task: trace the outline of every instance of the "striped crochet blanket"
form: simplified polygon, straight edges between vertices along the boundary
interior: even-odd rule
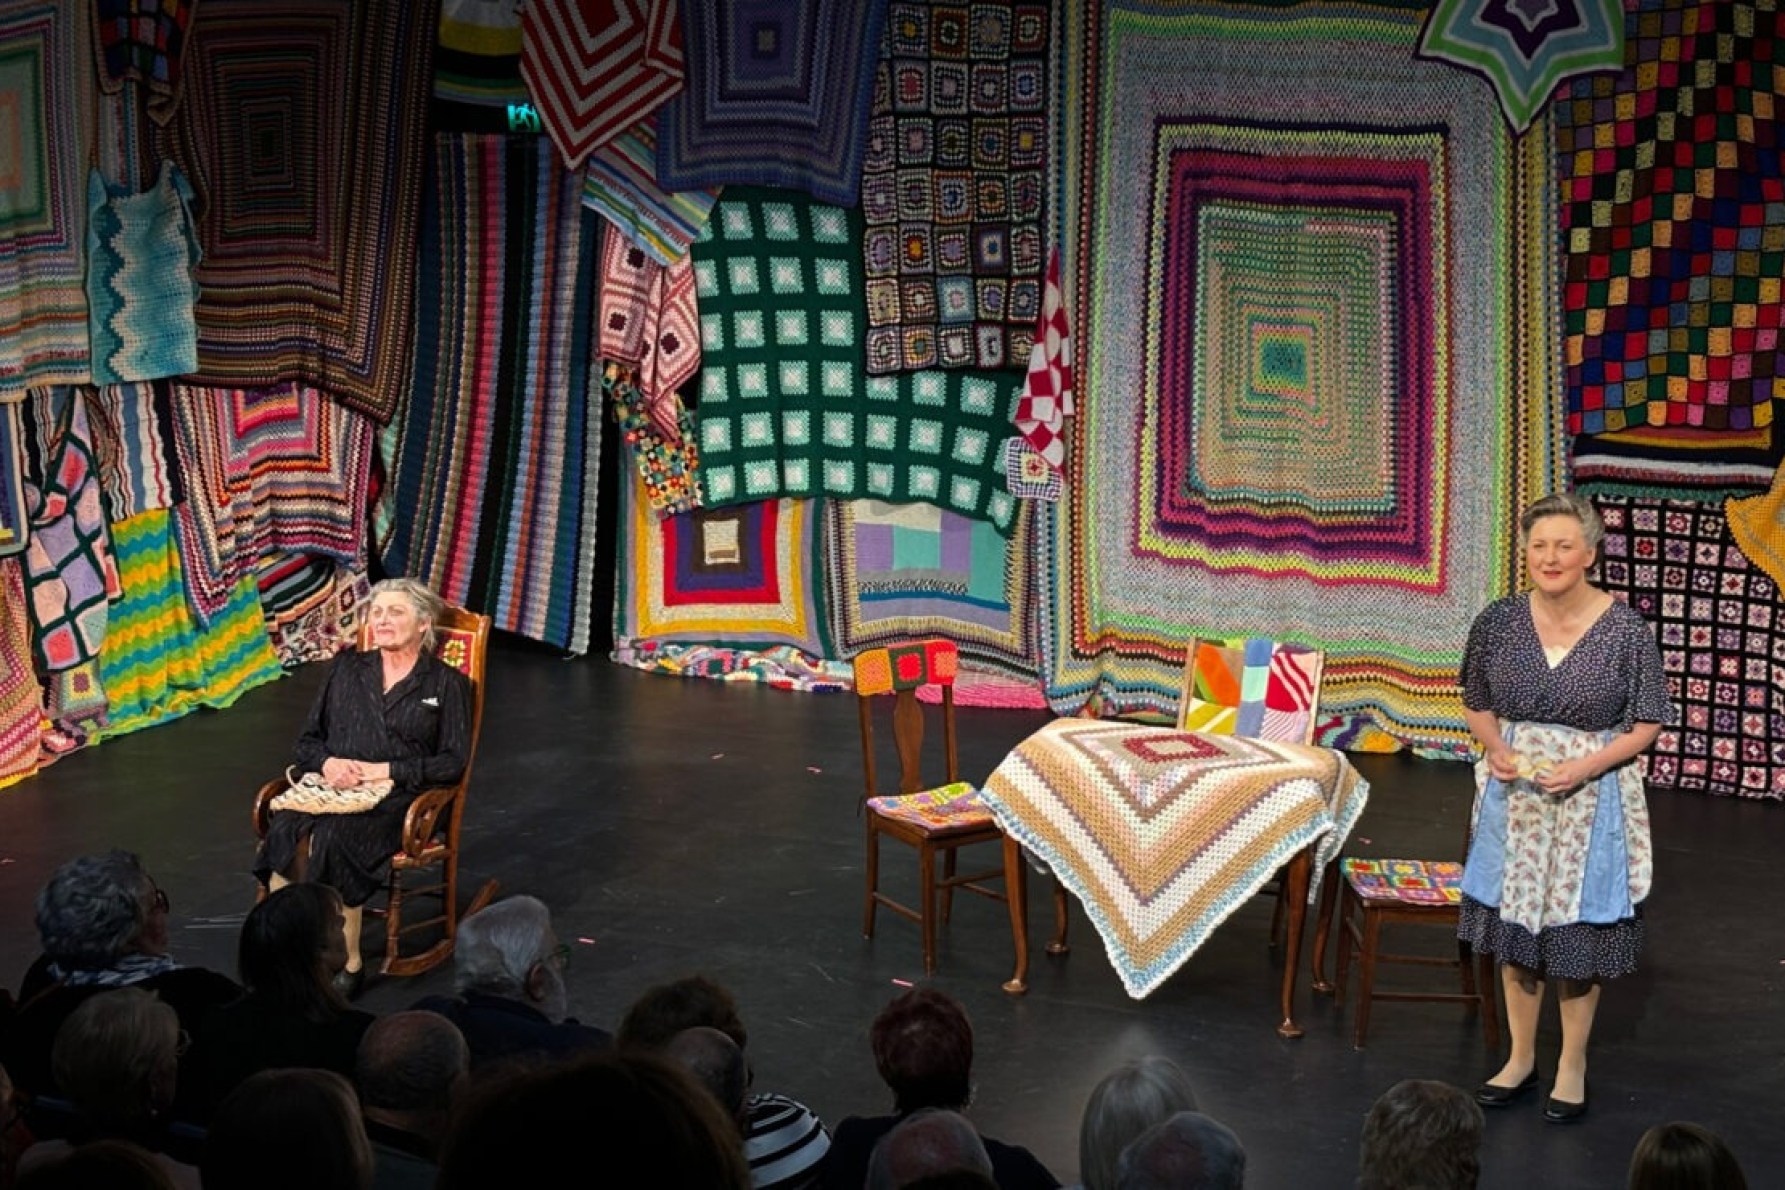
[[[199,293],[193,270],[198,260],[197,233],[189,205],[194,194],[185,176],[164,160],[156,184],[141,193],[108,185],[96,167],[88,178],[88,291],[92,344],[92,377],[95,384],[106,385],[192,373],[198,366],[195,306]]]
[[[1083,401],[1071,437],[1066,498],[1043,509],[1044,645],[1050,702],[1063,713],[1099,700],[1167,711],[1175,704],[1187,639],[1262,636],[1303,641],[1327,652],[1324,713],[1365,716],[1411,745],[1467,746],[1457,674],[1466,626],[1489,600],[1512,591],[1518,576],[1516,514],[1532,497],[1563,487],[1553,137],[1542,121],[1514,142],[1489,88],[1455,68],[1414,57],[1422,13],[1415,7],[1340,3],[1156,5],[1148,0],[1096,0],[1072,7],[1063,32],[1063,262]]]
[[[157,146],[190,179],[201,201],[197,383],[226,388],[263,387],[287,380],[311,384],[382,422],[390,420],[412,358],[414,270],[399,262],[415,240],[426,142],[424,132],[438,18],[437,0],[369,4],[348,0],[206,0],[187,40],[183,98]]]
[[[84,176],[95,127],[94,65],[89,3],[54,0],[0,0],[0,74],[6,98],[5,201],[0,213],[0,401],[32,386],[84,383],[89,377],[88,308],[85,290]]]
[[[31,625],[25,596],[21,564],[17,558],[0,558],[0,789],[33,774],[38,768],[44,721],[42,694],[33,668],[31,656]]]
[[[173,407],[176,450],[188,485],[188,497],[176,510],[188,585],[199,622],[206,624],[229,602],[242,577],[251,577],[264,554],[281,550],[318,554],[349,564],[363,561],[373,425],[364,416],[310,388],[297,386],[252,390],[212,389],[175,385]]]
[[[1115,722],[1074,718],[1054,720],[1018,746],[987,779],[981,794],[1004,830],[1040,858],[1082,902],[1130,996],[1143,999],[1188,961],[1216,927],[1257,892],[1301,849],[1315,847],[1310,903],[1318,894],[1319,875],[1340,849],[1367,802],[1369,787],[1341,754],[1327,749]]]
[[[174,457],[172,403],[165,385],[158,387],[145,382],[110,386],[87,391],[86,402],[108,519],[114,523],[147,511],[169,508],[185,499],[185,487]]]
[[[109,721],[99,738],[107,739],[169,721],[201,707],[228,707],[247,691],[284,675],[269,643],[251,575],[239,579],[207,626],[199,624],[188,604],[173,514],[159,509],[114,523],[111,534],[125,593],[115,605],[99,667],[109,702]]]
[[[581,176],[564,170],[549,140],[444,133],[436,138],[420,248],[417,348],[413,384],[401,415],[385,432],[381,445],[390,478],[376,511],[377,543],[387,573],[420,577],[450,601],[493,615],[495,626],[579,653],[588,649],[595,552],[597,480],[603,403],[601,362],[593,352],[597,217],[581,204]]]
[[[312,661],[331,659],[344,648],[355,647],[362,608],[371,599],[370,582],[363,565],[345,566],[330,558],[281,553],[263,557],[257,569],[257,585],[269,639],[283,666],[290,668]]]

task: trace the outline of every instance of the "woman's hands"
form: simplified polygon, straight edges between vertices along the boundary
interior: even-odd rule
[[[388,762],[367,762],[337,758],[330,758],[324,761],[321,771],[324,780],[336,788],[348,788],[373,781],[390,779],[390,766]]]
[[[1519,760],[1515,751],[1503,745],[1499,748],[1488,750],[1484,755],[1491,774],[1503,782],[1511,782],[1520,776]]]
[[[1600,771],[1590,758],[1577,758],[1555,763],[1543,769],[1532,778],[1534,784],[1546,793],[1555,796],[1570,794],[1600,776]]]

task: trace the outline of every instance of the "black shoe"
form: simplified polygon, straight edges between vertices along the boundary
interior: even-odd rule
[[[333,987],[342,997],[350,1001],[356,1000],[362,992],[365,976],[365,968],[352,971],[344,969],[336,973],[332,978]]]
[[[1583,1084],[1583,1099],[1577,1103],[1566,1102],[1549,1096],[1544,1107],[1544,1116],[1547,1122],[1562,1124],[1576,1123],[1583,1119],[1588,1112],[1587,1089]]]
[[[1485,1082],[1478,1087],[1475,1098],[1477,1103],[1484,1107],[1497,1108],[1506,1106],[1536,1090],[1538,1086],[1538,1076],[1534,1068],[1518,1085],[1509,1087]]]

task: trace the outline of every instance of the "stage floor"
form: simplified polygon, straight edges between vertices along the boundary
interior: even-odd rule
[[[917,927],[883,912],[875,940],[861,938],[860,750],[854,698],[646,675],[594,658],[566,660],[514,641],[492,648],[488,707],[465,825],[464,887],[488,878],[545,900],[574,955],[568,977],[574,1014],[612,1029],[632,998],[651,983],[703,971],[734,990],[747,1026],[757,1086],[803,1100],[828,1122],[891,1109],[865,1039],[879,1006],[922,973]],[[986,1134],[1031,1148],[1067,1183],[1076,1178],[1078,1121],[1089,1089],[1117,1062],[1154,1051],[1188,1069],[1204,1110],[1230,1125],[1245,1143],[1255,1190],[1351,1186],[1359,1129],[1372,1099],[1402,1077],[1432,1077],[1470,1088],[1500,1063],[1486,1052],[1478,1023],[1454,1005],[1377,1003],[1367,1050],[1351,1046],[1351,1013],[1299,984],[1296,1016],[1308,1035],[1286,1042],[1275,1034],[1277,959],[1267,945],[1270,901],[1248,904],[1163,988],[1144,1002],[1130,1001],[1075,902],[1069,956],[1042,953],[1051,912],[1046,881],[1031,878],[1031,991],[1017,1000],[999,990],[1013,963],[1004,907],[966,896],[942,936],[936,986],[963,1000],[976,1028],[974,1119]],[[1657,864],[1642,971],[1607,987],[1592,1050],[1591,1115],[1578,1127],[1546,1125],[1537,1099],[1489,1116],[1482,1187],[1622,1187],[1631,1146],[1650,1123],[1697,1120],[1728,1139],[1757,1188],[1785,1178],[1785,1058],[1780,1045],[1785,977],[1783,806],[1655,791],[1651,796]],[[249,799],[255,785],[281,769],[323,668],[314,665],[220,713],[204,713],[88,750],[0,794],[0,979],[14,986],[37,949],[31,900],[52,869],[68,857],[117,845],[139,851],[172,902],[172,945],[179,960],[232,972],[237,928],[251,901]],[[1459,848],[1472,780],[1466,767],[1393,756],[1357,758],[1374,791],[1348,852],[1442,858]],[[960,712],[963,775],[981,779],[1045,714],[967,709]],[[371,981],[362,1005],[386,1012],[450,987],[449,969],[421,979]],[[915,885],[915,857],[888,845],[882,875],[894,891]],[[1552,999],[1540,1033],[1540,1070],[1552,1072],[1560,1034]],[[1437,972],[1387,968],[1381,982],[1444,977]],[[1442,952],[1441,930],[1410,929]]]

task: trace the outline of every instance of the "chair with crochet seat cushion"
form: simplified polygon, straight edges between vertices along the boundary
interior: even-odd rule
[[[465,770],[455,784],[424,790],[407,809],[399,849],[391,855],[384,906],[368,905],[367,913],[385,918],[386,946],[380,969],[385,975],[419,975],[445,962],[452,955],[458,921],[490,903],[497,890],[496,880],[485,881],[462,912],[457,901],[461,826],[482,719],[485,690],[485,666],[491,621],[489,616],[449,605],[436,627],[436,658],[466,674],[472,685],[470,739]],[[257,837],[266,838],[272,798],[288,788],[288,780],[276,779],[260,787],[251,812]],[[423,918],[404,915],[414,897],[438,898],[438,910]],[[419,932],[432,936],[431,944],[405,953],[404,942]],[[357,645],[363,652],[373,648],[369,621],[362,621]]]
[[[1458,925],[1463,867],[1459,862],[1380,858],[1342,857],[1336,864],[1340,897],[1336,913],[1340,947],[1334,984],[1318,990],[1333,990],[1336,1002],[1343,1002],[1351,960],[1356,956],[1360,974],[1353,1044],[1364,1047],[1374,1000],[1463,1003],[1481,1014],[1484,1036],[1491,1051],[1498,1048],[1498,1021],[1492,956],[1474,954],[1468,943],[1458,939],[1458,956],[1398,954],[1382,950],[1382,928],[1389,923],[1441,926],[1454,935]],[[1378,963],[1447,967],[1461,970],[1461,991],[1384,991],[1375,986]],[[1323,916],[1317,934],[1314,959],[1317,971],[1323,970],[1329,923]]]
[[[931,639],[867,650],[852,659],[864,759],[867,862],[863,933],[872,938],[879,905],[920,923],[925,976],[936,972],[936,923],[949,921],[954,890],[960,888],[1007,903],[1004,867],[957,875],[957,851],[965,846],[1002,840],[1003,834],[971,783],[960,781],[958,772],[953,687],[960,661],[953,642]],[[896,900],[879,889],[879,846],[883,835],[916,848],[919,861],[919,905],[914,908]],[[946,781],[942,785],[927,786],[923,777],[925,713],[917,692],[928,685],[940,691],[941,758]],[[899,772],[897,791],[883,790],[878,782],[874,724],[876,703],[888,703]],[[936,871],[939,855],[943,872]]]

